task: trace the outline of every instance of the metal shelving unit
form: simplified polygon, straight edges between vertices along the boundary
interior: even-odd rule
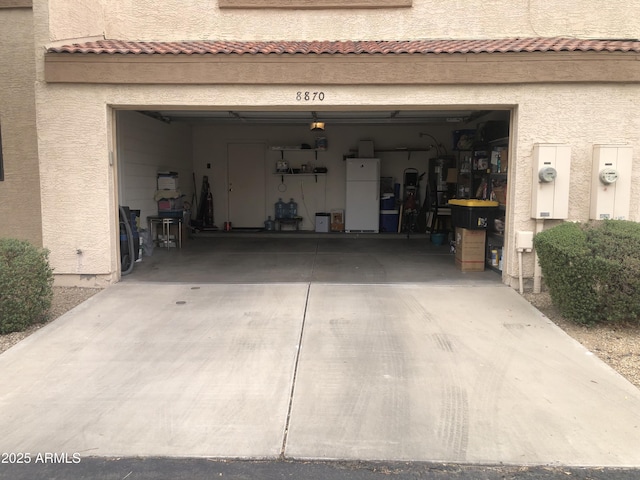
[[[490,172],[490,151],[489,147],[483,145],[475,147],[473,150],[458,151],[458,181],[456,194],[458,198],[472,199],[477,198],[484,199],[488,198],[488,194],[482,195],[477,195],[477,191],[484,181],[488,181],[488,176]]]

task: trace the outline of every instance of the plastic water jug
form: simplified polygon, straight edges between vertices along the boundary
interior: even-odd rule
[[[268,216],[268,219],[264,222],[265,228],[265,230],[270,231],[276,230],[275,229],[275,224],[274,220],[271,219],[271,216]]]
[[[297,217],[297,208],[298,206],[296,202],[291,198],[289,203],[288,204],[288,218],[293,218]]]
[[[286,218],[287,214],[287,205],[283,202],[281,198],[279,198],[278,202],[275,203],[275,218],[278,219]]]

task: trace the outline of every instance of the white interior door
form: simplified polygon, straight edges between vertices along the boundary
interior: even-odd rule
[[[264,226],[265,198],[265,145],[253,143],[249,144],[241,143],[230,143],[228,147],[227,161],[228,165],[228,221],[232,223],[232,228],[259,228]]]

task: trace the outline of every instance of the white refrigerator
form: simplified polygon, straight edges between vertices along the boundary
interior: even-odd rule
[[[348,158],[346,166],[346,191],[345,232],[365,232],[378,233],[379,229],[380,193],[380,160],[375,158]]]

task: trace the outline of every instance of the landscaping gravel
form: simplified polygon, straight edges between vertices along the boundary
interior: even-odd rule
[[[636,324],[618,325],[597,325],[589,327],[564,319],[553,305],[547,291],[539,294],[526,293],[522,296],[568,334],[587,348],[637,387],[640,388],[640,325]]]
[[[5,351],[43,326],[47,323],[57,318],[86,300],[100,291],[100,289],[92,288],[64,287],[53,287],[53,298],[51,307],[48,313],[46,322],[34,325],[22,332],[16,332],[4,335],[0,335],[0,353]]]
[[[574,323],[563,318],[552,304],[548,293],[544,292],[539,294],[525,293],[523,297],[566,332],[600,358],[637,387],[640,388],[640,325],[600,325],[588,327]],[[97,293],[101,289],[69,287],[54,287],[53,303],[49,313],[47,321],[52,321]],[[43,326],[45,324],[37,324],[23,332],[18,332],[0,336],[0,353],[6,350]]]

